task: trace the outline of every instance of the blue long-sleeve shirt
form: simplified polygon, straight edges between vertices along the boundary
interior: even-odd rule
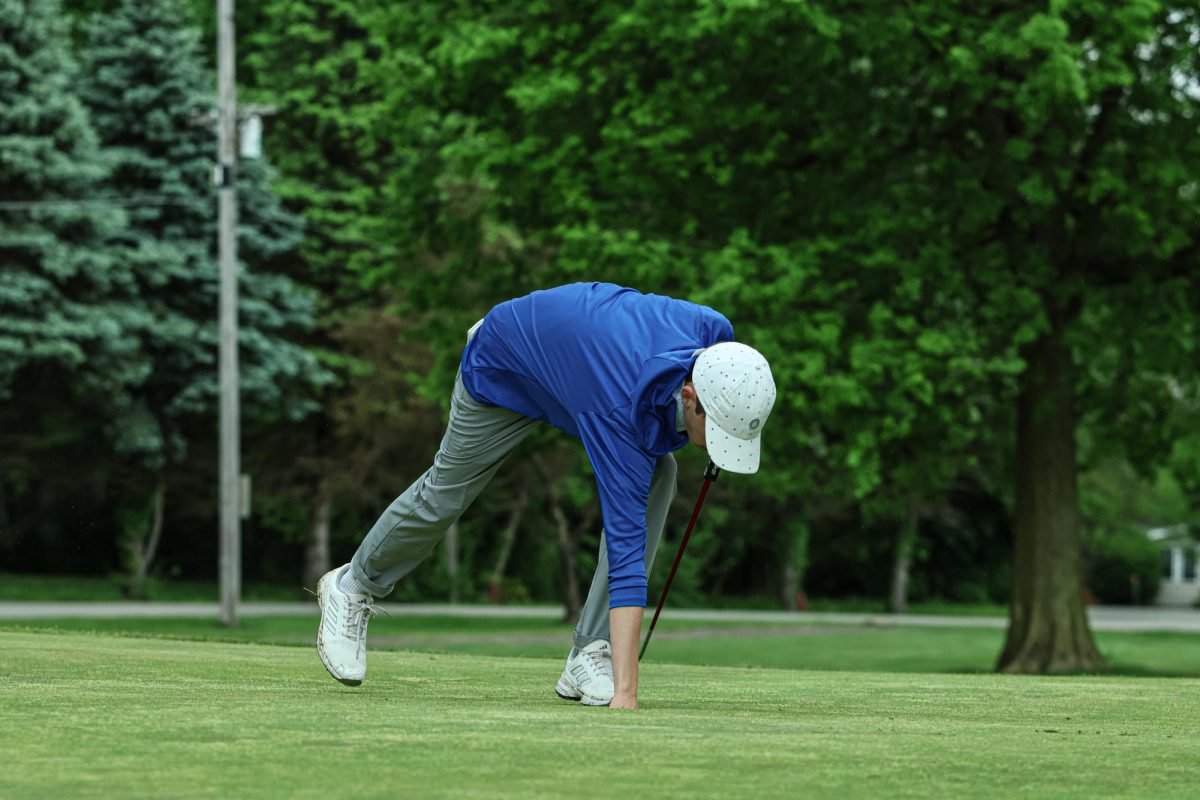
[[[603,283],[578,283],[538,292],[497,305],[489,313],[462,355],[461,370],[464,387],[479,402],[496,405],[548,423],[581,440],[595,472],[605,526],[609,563],[610,607],[645,606],[647,584],[644,565],[647,503],[656,458],[687,445],[688,435],[677,430],[675,392],[684,381],[700,349],[734,338],[732,325],[722,314],[701,305]]]

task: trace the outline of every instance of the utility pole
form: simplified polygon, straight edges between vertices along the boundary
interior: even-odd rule
[[[240,413],[239,409],[237,243],[236,238],[237,204],[235,191],[237,126],[235,72],[234,0],[218,0],[218,101],[219,159],[215,174],[219,197],[220,348],[219,353],[220,396],[219,469],[220,538],[219,559],[221,608],[221,622],[227,626],[237,625],[241,580],[241,536],[239,506],[240,454]]]

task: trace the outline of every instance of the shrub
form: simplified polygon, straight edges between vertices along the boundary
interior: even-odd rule
[[[1161,580],[1159,546],[1147,538],[1144,531],[1139,529],[1099,527],[1085,532],[1085,549],[1087,586],[1099,602],[1115,604],[1151,604],[1157,594]]]

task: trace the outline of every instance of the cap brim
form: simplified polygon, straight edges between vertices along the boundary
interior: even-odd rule
[[[711,460],[722,470],[743,474],[754,474],[759,470],[761,451],[761,436],[746,440],[728,434],[715,423],[711,415],[706,415],[705,428],[706,450]]]

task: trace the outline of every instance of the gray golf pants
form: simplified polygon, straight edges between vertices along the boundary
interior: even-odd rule
[[[448,426],[431,468],[388,506],[359,547],[350,563],[355,579],[378,598],[386,595],[429,554],[448,528],[477,497],[512,450],[531,432],[537,421],[506,409],[479,403],[464,389],[460,374],[454,384]],[[574,645],[580,648],[597,639],[609,640],[608,563],[605,540],[602,532],[598,565],[574,635]],[[676,489],[676,462],[669,453],[658,459],[651,483],[647,512],[646,570],[649,574]]]

